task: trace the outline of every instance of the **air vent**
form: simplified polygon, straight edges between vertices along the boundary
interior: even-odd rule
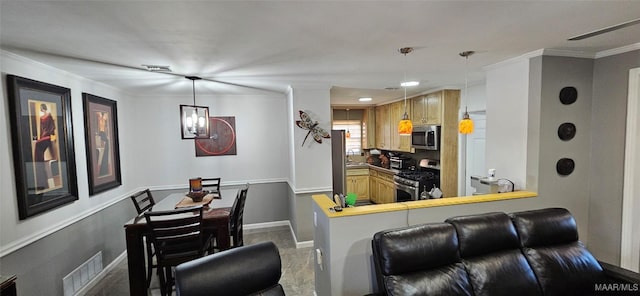
[[[140,65],[149,71],[156,72],[171,72],[170,66],[152,65]]]

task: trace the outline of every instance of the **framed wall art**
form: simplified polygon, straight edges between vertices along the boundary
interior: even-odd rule
[[[112,100],[93,95],[83,92],[84,121],[85,127],[85,137],[89,190],[89,194],[93,195],[121,185],[121,177],[119,147],[118,135],[117,112],[117,102]]]
[[[236,142],[236,137],[235,116],[228,116],[226,117],[209,117],[209,123],[210,135],[208,139],[195,139],[196,157],[206,156],[237,155]]]
[[[45,212],[78,199],[76,169],[71,111],[71,100],[70,89],[13,75],[7,75],[7,82],[9,98],[9,108],[16,189],[18,202],[19,219],[23,220],[34,215]]]

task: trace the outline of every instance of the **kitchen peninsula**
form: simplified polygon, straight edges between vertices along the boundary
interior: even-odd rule
[[[314,234],[316,294],[320,296],[331,295],[362,295],[377,291],[372,261],[371,239],[375,233],[381,230],[425,223],[440,222],[450,217],[478,212],[490,212],[497,208],[516,211],[534,207],[537,193],[529,191],[518,191],[505,193],[391,203],[346,208],[339,212],[333,210],[335,203],[327,195],[313,195]]]

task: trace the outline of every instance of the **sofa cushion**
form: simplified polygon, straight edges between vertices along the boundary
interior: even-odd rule
[[[522,247],[530,247],[556,245],[578,241],[578,234],[576,222],[568,210],[560,208],[551,208],[547,209],[511,213],[511,217],[518,233],[520,241]]]
[[[386,287],[386,295],[453,295],[473,295],[472,289],[468,280],[467,274],[462,263],[455,263],[455,264],[443,266],[438,268],[398,275],[392,275],[384,278],[384,287]]]
[[[541,295],[540,288],[534,273],[519,247],[519,241],[514,227],[509,216],[504,213],[490,213],[486,214],[456,217],[445,220],[454,226],[458,235],[461,257],[469,275],[474,294],[479,296],[486,295]]]
[[[397,229],[382,231],[375,234],[372,243],[374,258],[379,281],[380,289],[386,290],[389,295],[425,295],[429,294],[448,295],[472,295],[467,275],[461,262],[458,250],[458,241],[453,226],[446,223],[433,223]]]
[[[519,249],[519,242],[517,234],[512,222],[507,214],[498,212],[484,214],[454,217],[446,220],[446,222],[450,223],[455,227],[460,247],[460,256],[464,258],[505,250],[515,249]]]
[[[511,216],[520,235],[521,244],[525,255],[536,274],[545,295],[585,295],[594,292],[595,283],[604,282],[604,273],[600,265],[595,258],[578,239],[578,233],[575,220],[568,211],[564,209],[553,208],[540,210],[512,213]]]

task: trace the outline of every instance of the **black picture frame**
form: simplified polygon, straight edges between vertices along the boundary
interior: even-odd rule
[[[93,195],[122,185],[121,174],[118,132],[117,109],[117,102],[112,100],[87,93],[83,93],[84,124],[85,128],[85,140],[89,194]]]
[[[71,106],[71,91],[67,88],[13,75],[7,75],[8,96],[15,179],[18,204],[19,219],[22,220],[72,202],[78,199],[78,194]]]

